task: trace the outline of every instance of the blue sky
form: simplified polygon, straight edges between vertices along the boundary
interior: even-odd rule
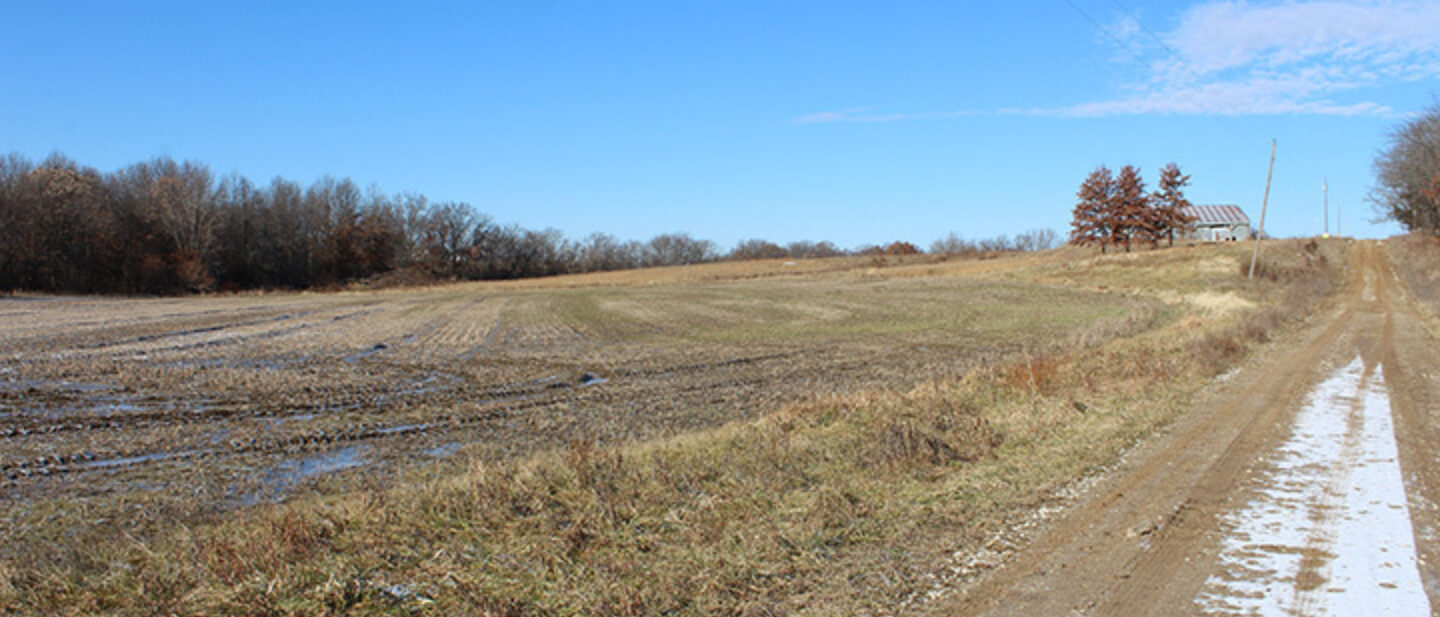
[[[597,230],[636,239],[682,230],[729,247],[744,238],[831,240],[845,247],[903,239],[924,245],[952,230],[973,239],[1046,227],[1066,232],[1077,186],[1094,166],[1138,165],[1152,185],[1159,167],[1173,160],[1194,177],[1189,195],[1196,203],[1237,203],[1258,219],[1271,138],[1279,144],[1267,229],[1278,235],[1309,235],[1322,230],[1321,183],[1327,176],[1346,234],[1374,237],[1396,233],[1394,224],[1367,224],[1373,160],[1390,128],[1435,100],[1440,61],[1440,3],[1343,0],[1328,2],[1140,2],[1136,0],[1037,0],[1022,2],[498,2],[489,3],[233,2],[0,2],[0,148],[38,159],[55,150],[105,171],[158,155],[205,162],[218,174],[237,172],[263,183],[276,174],[307,183],[325,174],[473,205],[502,222],[557,228],[576,238]]]

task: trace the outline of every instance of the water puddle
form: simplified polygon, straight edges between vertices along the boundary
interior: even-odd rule
[[[257,504],[263,501],[276,501],[292,488],[304,481],[321,475],[363,466],[367,464],[367,455],[371,446],[361,444],[344,447],[303,457],[288,459],[278,463],[265,472],[262,481],[264,489],[243,496],[240,500],[242,504],[248,506]]]
[[[270,478],[277,485],[291,485],[302,480],[322,474],[365,465],[366,459],[365,455],[370,447],[362,445],[355,445],[341,448],[301,458],[282,461],[271,470]]]
[[[281,426],[291,422],[304,422],[313,420],[318,416],[314,413],[299,413],[289,415],[274,417],[267,423],[266,428],[273,430]]]
[[[33,390],[51,393],[93,393],[112,389],[116,387],[108,384],[86,382],[79,382],[64,380],[9,380],[0,382],[0,390]]]
[[[1259,496],[1243,508],[1229,513],[1221,520],[1228,533],[1220,553],[1221,572],[1212,575],[1195,601],[1205,614],[1277,617],[1296,615],[1431,615],[1431,609],[1420,578],[1412,525],[1399,462],[1389,401],[1379,366],[1368,373],[1359,357],[1319,385],[1297,416],[1289,438],[1273,456],[1270,468],[1261,474]]]
[[[217,357],[215,358],[187,358],[168,361],[157,365],[168,368],[233,369],[245,369],[275,371],[289,369],[305,365],[306,361],[302,359],[272,358],[245,358]]]
[[[148,453],[141,455],[103,459],[83,462],[75,466],[80,469],[115,469],[139,464],[192,457],[204,453],[204,451],[196,450],[189,451]]]
[[[387,435],[406,434],[416,432],[423,432],[439,425],[436,423],[416,423],[412,424],[406,424],[389,426],[377,429],[376,433],[382,435]]]
[[[441,459],[447,458],[457,453],[462,445],[458,442],[452,442],[426,449],[422,451],[426,456],[434,458]]]
[[[388,345],[384,343],[377,343],[367,350],[348,355],[344,359],[345,362],[354,363],[385,351],[389,349]]]

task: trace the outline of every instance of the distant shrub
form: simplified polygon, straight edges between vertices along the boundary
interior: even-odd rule
[[[901,241],[895,241],[884,248],[883,253],[887,255],[911,255],[920,254],[923,252],[912,243]]]

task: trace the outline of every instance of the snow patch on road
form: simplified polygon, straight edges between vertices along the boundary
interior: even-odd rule
[[[1371,615],[1423,616],[1432,614],[1418,571],[1413,530],[1399,462],[1388,396],[1379,366],[1368,371],[1359,357],[1318,386],[1297,416],[1289,439],[1271,459],[1271,466],[1259,477],[1259,496],[1244,507],[1223,517],[1223,527],[1228,534],[1220,550],[1221,571],[1211,576],[1196,601],[1205,614],[1270,616]]]

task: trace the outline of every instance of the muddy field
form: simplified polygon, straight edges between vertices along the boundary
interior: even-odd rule
[[[553,286],[466,285],[419,290],[164,299],[0,298],[0,483],[6,510],[49,499],[99,499],[138,494],[178,495],[227,507],[277,500],[324,482],[327,491],[358,481],[384,483],[406,468],[465,457],[509,457],[583,441],[611,443],[677,433],[754,416],[803,397],[877,387],[905,388],[922,379],[951,374],[1025,350],[1152,323],[1160,311],[1158,302],[1053,286],[931,277],[886,278],[870,270],[768,278],[742,272],[732,280],[586,287],[583,278],[558,279]]]

